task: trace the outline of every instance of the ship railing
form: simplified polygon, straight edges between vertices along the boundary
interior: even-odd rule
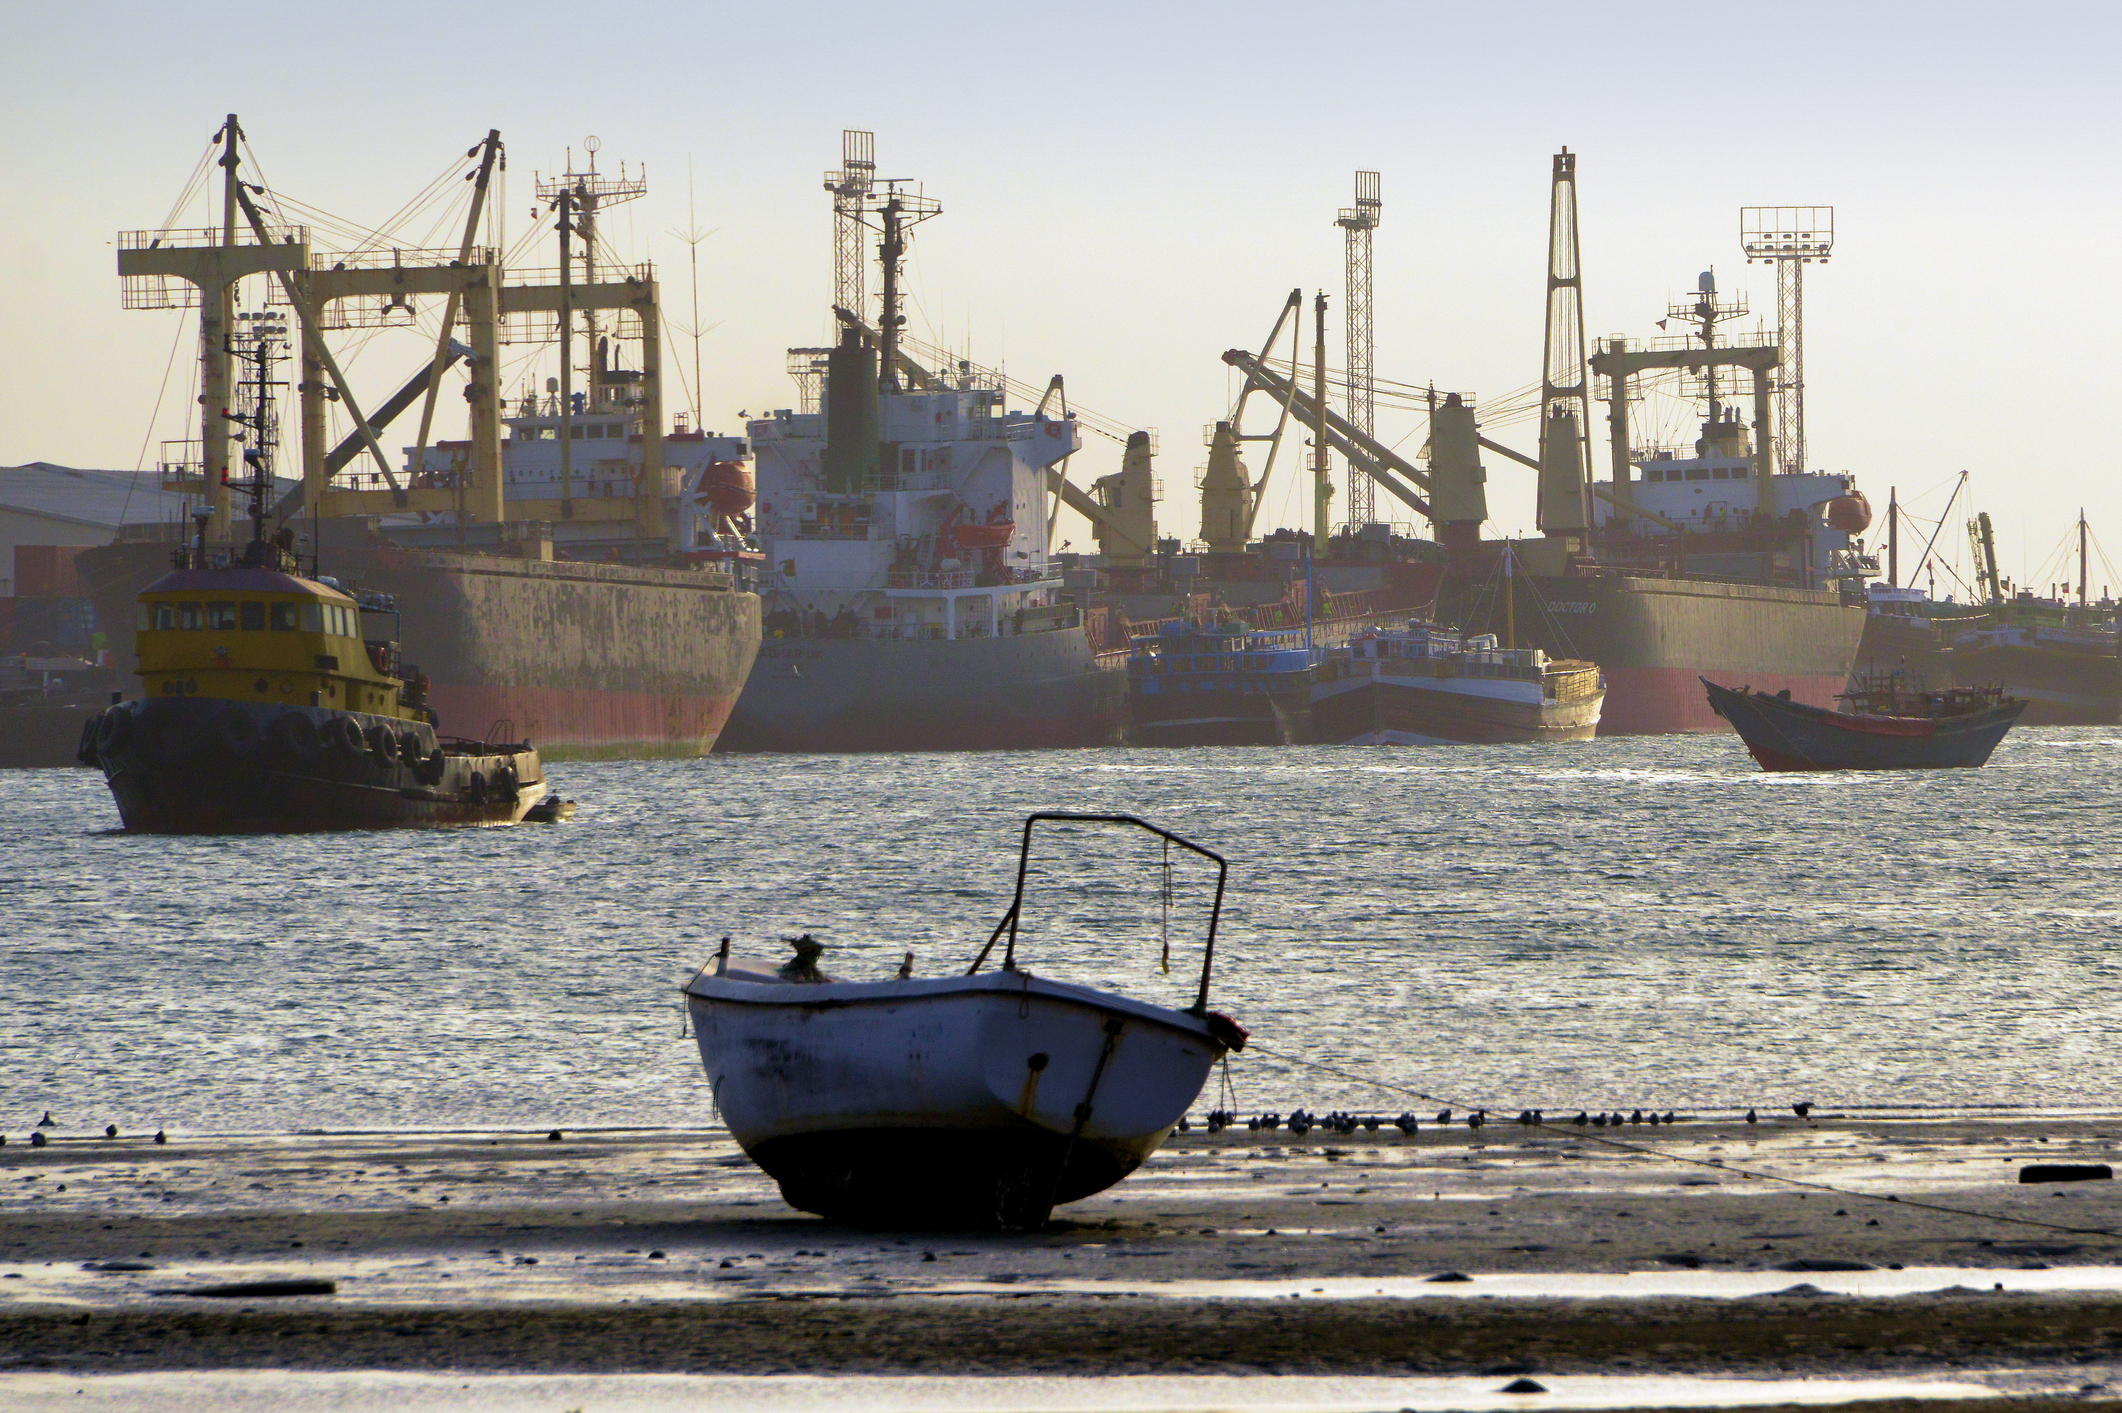
[[[952,484],[948,472],[931,470],[908,473],[894,472],[881,472],[870,478],[871,487],[878,491],[912,491],[950,489]]]
[[[799,540],[838,541],[860,541],[869,539],[870,521],[862,521],[852,524],[832,524],[821,522],[800,522],[795,538]]]
[[[906,571],[893,571],[889,577],[890,588],[914,590],[955,590],[975,587],[976,571],[968,570],[926,572]]]

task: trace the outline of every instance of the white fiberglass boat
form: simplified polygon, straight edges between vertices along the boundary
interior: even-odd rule
[[[1056,1204],[1087,1197],[1120,1181],[1156,1150],[1199,1094],[1214,1062],[1246,1042],[1243,1028],[1206,1007],[1227,864],[1219,855],[1132,816],[1038,813],[1024,824],[1015,900],[969,969],[961,976],[845,981],[817,970],[818,943],[798,938],[796,959],[783,966],[731,957],[728,945],[683,988],[716,1105],[734,1137],[798,1209],[860,1224],[1038,1227]],[[1213,861],[1219,870],[1196,1001],[1181,1011],[1035,975],[1017,963],[1016,946],[1034,827],[1043,821],[1126,824]],[[997,943],[1008,939],[999,970],[981,970]]]

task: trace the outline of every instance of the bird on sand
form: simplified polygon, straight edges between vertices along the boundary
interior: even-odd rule
[[[47,1128],[56,1127],[55,1122],[52,1118],[50,1111],[46,1110],[36,1127],[41,1128]]]
[[[1808,1118],[1812,1104],[1809,1100],[1792,1104],[1793,1112],[1801,1118]]]
[[[118,1130],[116,1124],[107,1124],[104,1131],[107,1138],[115,1138],[118,1134]]]
[[[1745,1116],[1745,1121],[1750,1125],[1756,1124],[1758,1121],[1757,1113],[1753,1108],[1749,1108]]]
[[[1580,1111],[1571,1122],[1576,1126],[1584,1126],[1588,1124],[1589,1120],[1587,1115],[1584,1111]]]

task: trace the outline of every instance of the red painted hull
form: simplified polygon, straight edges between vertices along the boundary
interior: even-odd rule
[[[1715,714],[1704,694],[1697,673],[1687,666],[1606,668],[1607,693],[1599,728],[1600,735],[1730,732],[1730,723]],[[1794,701],[1830,709],[1848,681],[1845,675],[1754,673],[1748,675],[1746,686],[1773,694],[1788,689]]]
[[[474,736],[486,735],[494,722],[513,723],[513,732],[504,726],[501,738],[532,740],[548,758],[678,756],[703,755],[717,739],[735,704],[735,694],[723,697],[676,696],[642,692],[450,684],[430,683],[429,699],[448,730]]]

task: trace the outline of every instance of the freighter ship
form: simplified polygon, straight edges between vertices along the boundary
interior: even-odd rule
[[[1231,348],[1223,360],[1246,376],[1233,426],[1250,395],[1265,395],[1282,410],[1276,433],[1243,438],[1279,441],[1282,423],[1295,419],[1375,485],[1432,522],[1449,566],[1434,618],[1475,634],[1504,630],[1503,541],[1481,538],[1489,515],[1483,449],[1523,465],[1535,475],[1540,537],[1508,543],[1518,603],[1516,643],[1556,659],[1595,663],[1607,688],[1597,730],[1604,735],[1728,730],[1702,697],[1698,675],[1733,678],[1825,707],[1846,684],[1866,617],[1856,587],[1877,568],[1856,537],[1869,523],[1869,509],[1849,476],[1803,473],[1798,451],[1781,457],[1769,430],[1774,372],[1784,361],[1779,339],[1740,343],[1717,330],[1744,307],[1718,301],[1712,275],[1702,276],[1698,297],[1667,311],[1693,330],[1643,343],[1607,339],[1586,358],[1577,222],[1576,157],[1565,149],[1554,158],[1538,456],[1521,453],[1482,435],[1471,396],[1430,394],[1427,458],[1405,458],[1362,423],[1327,409],[1323,326],[1307,390],[1297,348],[1282,360],[1273,351],[1303,301],[1294,291],[1261,352]],[[1690,449],[1638,447],[1630,437],[1629,414],[1639,376],[1657,369],[1693,377],[1708,406],[1700,437]],[[1606,380],[1614,475],[1595,485],[1586,460],[1593,373]],[[1750,372],[1753,418],[1726,404],[1723,370]],[[1322,449],[1315,474],[1323,523],[1329,490]]]
[[[294,319],[301,341],[300,488],[271,507],[273,524],[307,540],[308,569],[397,600],[404,650],[429,673],[429,703],[453,732],[532,736],[547,757],[702,754],[712,747],[758,651],[760,603],[738,577],[755,555],[742,537],[748,493],[743,442],[665,423],[660,295],[652,266],[611,266],[594,234],[600,211],[646,192],[642,178],[576,170],[537,181],[537,195],[556,218],[560,267],[511,275],[496,247],[476,243],[501,145],[495,132],[469,151],[462,244],[439,251],[390,246],[382,232],[364,249],[324,252],[278,214],[289,207],[243,164],[241,131],[233,114],[214,141],[224,177],[221,226],[126,233],[119,245],[127,308],[198,308],[203,384],[200,440],[164,447],[163,484],[194,499],[209,563],[237,554],[228,519],[229,467],[251,454],[231,432],[229,358],[240,333],[261,318]],[[331,352],[327,334],[411,326],[416,307],[442,315],[433,353],[392,396],[366,415]],[[77,561],[103,622],[129,625],[138,593],[163,573],[181,526],[152,526],[153,539],[122,539]],[[558,342],[559,376],[509,404],[500,391],[502,344]],[[429,441],[436,392],[460,359],[469,375],[467,437]],[[397,464],[386,456],[378,435],[425,396],[418,442]],[[336,448],[327,444],[328,404],[336,402],[355,427]],[[578,338],[586,350],[587,389],[575,392]],[[638,367],[620,366],[630,344]]]
[[[1008,411],[1004,381],[961,363],[954,372],[930,371],[902,347],[899,283],[908,227],[941,210],[932,199],[890,185],[863,209],[881,228],[882,312],[874,331],[842,302],[840,343],[823,354],[823,411],[780,411],[747,424],[758,481],[757,536],[764,552],[765,640],[721,743],[728,750],[830,751],[996,749],[1100,744],[1116,738],[1125,708],[1125,676],[1097,668],[1078,606],[1063,597],[1063,574],[1049,555],[1053,517],[1063,485],[1057,466],[1081,446],[1081,430],[1070,413]]]

